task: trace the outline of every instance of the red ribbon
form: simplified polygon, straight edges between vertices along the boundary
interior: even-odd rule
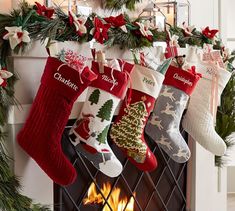
[[[200,78],[202,78],[202,74],[201,73],[197,73],[196,71],[196,67],[195,66],[191,66],[191,69],[188,69],[187,71]]]

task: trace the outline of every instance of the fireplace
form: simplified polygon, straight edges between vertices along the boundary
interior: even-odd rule
[[[158,159],[158,168],[154,171],[150,173],[140,171],[126,159],[122,153],[115,145],[111,143],[111,146],[115,154],[123,165],[123,172],[118,178],[109,178],[100,172],[85,158],[74,150],[73,146],[68,140],[68,131],[75,120],[70,120],[64,132],[62,139],[62,146],[65,153],[70,159],[77,171],[78,175],[77,179],[74,184],[66,187],[61,187],[55,184],[54,185],[54,211],[124,211],[182,211],[186,210],[186,164],[179,164],[171,160],[159,147],[146,137],[146,139],[150,147]],[[185,138],[188,135],[183,134]]]

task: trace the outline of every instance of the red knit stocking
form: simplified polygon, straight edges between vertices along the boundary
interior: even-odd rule
[[[18,143],[38,164],[53,181],[61,185],[67,185],[73,182],[76,177],[76,172],[72,165],[62,152],[60,141],[61,141],[61,136],[70,114],[74,102],[77,98],[96,77],[97,76],[86,67],[84,69],[81,75],[75,70],[64,64],[55,58],[49,57],[42,77],[40,86],[25,125],[18,135]]]

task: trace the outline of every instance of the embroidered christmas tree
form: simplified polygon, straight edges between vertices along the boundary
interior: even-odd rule
[[[100,90],[99,89],[95,89],[91,94],[88,100],[89,101],[91,102],[91,105],[96,104],[98,103],[100,95]]]
[[[127,150],[127,154],[138,162],[144,162],[145,157],[147,148],[145,144],[144,145],[141,139],[145,118],[148,115],[145,104],[143,101],[139,101],[130,105],[124,110],[125,114],[119,122],[112,126],[111,133],[111,138],[115,141],[116,145]]]
[[[106,140],[109,128],[110,125],[107,125],[102,132],[98,135],[96,140],[101,144],[102,142],[102,144],[106,144]]]
[[[99,110],[97,115],[96,116],[100,118],[101,118],[101,122],[103,122],[105,120],[109,121],[111,117],[111,113],[113,105],[113,100],[111,99],[107,101],[103,104],[103,105]]]

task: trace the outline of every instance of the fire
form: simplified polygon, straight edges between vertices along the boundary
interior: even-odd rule
[[[110,192],[111,190],[111,184],[109,183],[104,183],[102,188],[101,189],[103,196],[100,194],[102,193],[97,193],[96,187],[94,183],[94,181],[90,186],[88,192],[88,196],[83,201],[85,205],[88,204],[101,204],[101,203],[106,206],[103,207],[102,211],[110,211],[110,208],[111,207],[113,211],[123,211],[125,207],[126,207],[125,211],[134,211],[134,199],[132,196],[129,201],[129,203],[127,197],[123,198],[125,199],[120,199],[120,197],[121,189],[115,187],[112,191],[109,197],[108,196]],[[106,204],[105,204],[105,200],[103,197],[104,196],[105,197],[109,205],[111,206],[109,207],[106,202]],[[127,207],[126,205],[127,203]]]

